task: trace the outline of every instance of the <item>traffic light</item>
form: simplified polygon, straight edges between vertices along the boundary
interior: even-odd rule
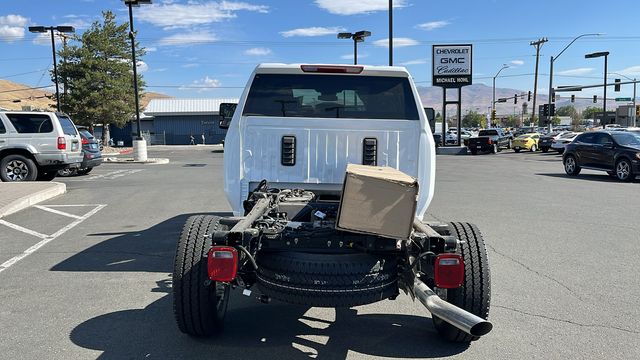
[[[549,116],[549,104],[543,104],[543,110],[542,115],[545,116]]]
[[[496,111],[494,108],[491,113],[491,120],[494,121],[495,121],[496,117]]]
[[[597,103],[597,95],[593,95],[593,103]]]
[[[552,98],[551,96],[551,101],[554,102],[556,101],[556,94],[554,90],[552,88],[551,92]]]
[[[614,82],[615,82],[614,89],[615,92],[619,92],[621,89],[621,84],[620,86],[621,79],[615,79]]]
[[[515,94],[514,97],[514,104],[517,104],[518,96],[518,94]]]
[[[528,95],[527,99],[529,99],[526,101],[530,102],[531,101],[531,97],[532,95],[531,91],[528,91]]]
[[[571,96],[571,102],[574,103],[575,103],[575,96],[573,93]]]
[[[550,104],[549,109],[549,117],[551,117],[555,116],[555,104]]]
[[[639,118],[640,116],[640,105],[637,105],[635,110],[636,112],[636,118]]]

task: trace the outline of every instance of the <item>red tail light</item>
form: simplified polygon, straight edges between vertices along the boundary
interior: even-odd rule
[[[229,282],[235,279],[237,273],[238,261],[238,254],[236,249],[232,247],[222,246],[213,246],[208,253],[208,276],[211,281]]]
[[[488,139],[488,144],[491,145],[493,143],[491,139]]]
[[[435,285],[440,288],[457,288],[463,285],[464,279],[464,263],[462,257],[457,254],[445,253],[437,256],[435,262],[435,267],[434,271],[435,275]]]
[[[66,148],[66,139],[63,137],[58,137],[57,140],[57,149],[60,150],[65,150]]]
[[[301,70],[304,72],[332,73],[341,73],[360,74],[363,70],[363,66],[346,66],[324,65],[301,65]]]
[[[82,145],[87,145],[89,144],[89,140],[85,138],[82,138],[81,141]]]

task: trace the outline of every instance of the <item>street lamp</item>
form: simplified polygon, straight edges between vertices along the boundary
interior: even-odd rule
[[[604,114],[602,122],[602,127],[605,128],[608,118],[606,108],[607,76],[607,70],[608,58],[609,52],[594,52],[596,53],[585,54],[585,59],[592,58],[604,57],[604,83],[603,106],[603,110]]]
[[[601,33],[589,33],[585,34],[582,34],[574,38],[570,43],[566,45],[563,49],[558,55],[550,57],[549,85],[548,102],[550,109],[551,107],[552,100],[553,84],[553,69],[554,63],[561,54],[571,46],[574,42],[580,38],[588,36],[599,36],[604,35]],[[552,122],[549,122],[549,126],[552,127]]]
[[[612,72],[608,74],[613,74],[621,76],[629,80],[634,82],[633,101],[633,114],[632,119],[633,117],[633,123],[635,127],[636,121],[636,87],[637,83],[636,82],[636,78],[634,78],[632,79],[625,75],[619,73],[613,72]]]
[[[59,113],[60,109],[60,105],[59,86],[57,70],[56,50],[55,47],[54,31],[57,31],[59,33],[71,33],[75,32],[74,27],[70,26],[51,26],[47,27],[43,26],[29,26],[29,31],[33,33],[45,33],[49,31],[51,35],[51,40],[53,56],[54,76],[55,85],[56,89],[56,108]]]
[[[496,104],[495,95],[496,83],[496,79],[502,70],[509,68],[509,65],[505,64],[501,67],[493,78],[493,87],[492,106],[492,112],[491,114],[489,123],[487,127],[490,127],[491,125],[490,121],[493,120],[493,114],[495,111],[495,102]]]
[[[340,33],[337,34],[338,39],[353,39],[354,43],[354,65],[357,65],[357,43],[360,42],[364,42],[365,38],[370,36],[371,32],[362,30],[364,31],[359,31],[355,33],[344,32]]]
[[[137,7],[143,4],[151,4],[152,0],[123,0],[128,7],[130,31],[129,35],[131,43],[132,57],[133,79],[134,94],[135,112],[137,128],[137,134],[136,138],[133,142],[134,148],[134,161],[146,161],[147,157],[146,144],[142,138],[140,117],[139,110],[139,103],[138,84],[136,55],[135,42],[135,38],[132,7]]]

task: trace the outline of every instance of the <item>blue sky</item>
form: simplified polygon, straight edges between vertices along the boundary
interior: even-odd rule
[[[238,96],[255,64],[262,62],[307,63],[352,63],[352,41],[335,39],[338,31],[370,30],[373,35],[359,46],[359,63],[385,66],[388,61],[387,0],[245,0],[241,1],[177,0],[155,0],[153,4],[133,9],[139,42],[149,51],[141,65],[149,90],[179,97],[217,97]],[[603,2],[574,0],[525,2],[509,0],[460,0],[456,1],[394,0],[395,65],[405,65],[420,85],[430,86],[431,45],[435,43],[474,43],[474,82],[491,85],[492,77],[504,63],[510,65],[497,81],[497,86],[529,91],[533,88],[535,50],[528,42],[545,36],[550,40],[541,49],[539,91],[545,94],[548,86],[549,56],[557,54],[573,37],[585,33],[604,33],[603,37],[581,38],[556,61],[554,83],[558,85],[596,84],[602,81],[603,59],[584,59],[584,53],[610,50],[609,71],[640,78],[640,35],[636,24],[640,6],[637,0],[608,1],[603,12]],[[29,25],[74,25],[80,33],[99,17],[102,10],[113,10],[121,22],[128,21],[125,5],[120,0],[40,0],[14,1],[2,0],[0,7],[0,78],[35,86],[45,86],[51,82],[45,70],[51,67],[50,41],[27,31]],[[624,86],[618,96],[631,96],[632,86]],[[602,90],[592,90],[577,96],[600,94]],[[611,81],[620,75],[610,74]]]

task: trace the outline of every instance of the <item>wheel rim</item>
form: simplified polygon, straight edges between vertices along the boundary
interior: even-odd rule
[[[71,170],[69,169],[62,169],[64,170],[60,170],[60,175],[65,176],[69,176],[71,174]]]
[[[625,161],[620,161],[616,167],[616,174],[619,179],[625,179],[629,176],[630,172],[630,165]]]
[[[6,170],[7,178],[13,181],[23,181],[29,176],[29,171],[28,167],[26,163],[20,160],[11,160],[6,166]]]
[[[565,171],[568,173],[573,173],[575,170],[575,162],[573,158],[571,157],[570,157],[566,159],[565,164]]]

